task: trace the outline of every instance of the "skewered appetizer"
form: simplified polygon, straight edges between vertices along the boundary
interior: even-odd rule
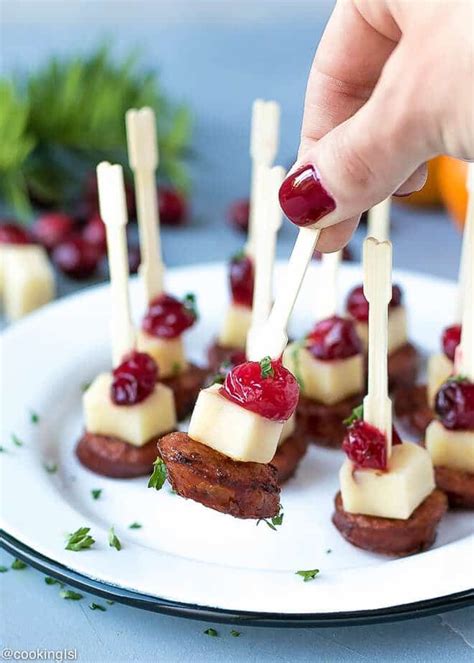
[[[138,349],[152,356],[159,368],[160,381],[173,391],[178,419],[184,419],[191,411],[206,375],[206,371],[187,361],[183,341],[183,333],[193,325],[197,319],[194,297],[190,294],[182,301],[164,292],[163,287],[164,266],[162,261],[159,225],[159,215],[156,195],[155,172],[158,165],[158,153],[155,116],[151,108],[143,108],[139,110],[132,109],[127,112],[126,119],[127,137],[130,166],[134,173],[141,254],[142,258],[139,273],[144,285],[145,294],[148,305],[137,339]]]
[[[282,364],[280,358],[288,342],[286,328],[299,290],[319,236],[320,230],[302,228],[299,233],[290,261],[284,289],[277,298],[267,319],[250,330],[247,346],[248,361],[236,367],[228,374],[222,387],[216,385],[201,391],[192,416],[188,434],[181,433],[164,436],[158,443],[158,452],[166,467],[169,480],[177,493],[219,511],[241,518],[265,518],[277,516],[280,508],[278,475],[288,474],[288,464],[293,462],[287,450],[293,435],[290,422],[298,401],[299,391],[296,379]],[[273,463],[279,452],[278,469]],[[283,438],[281,452],[277,451],[279,443]]]
[[[233,364],[245,361],[245,350],[248,331],[252,323],[252,309],[255,273],[255,256],[258,227],[261,220],[262,210],[261,206],[263,201],[259,199],[261,186],[260,175],[272,166],[278,149],[280,108],[276,102],[257,99],[253,104],[250,149],[252,168],[248,240],[245,248],[231,259],[229,267],[229,283],[231,294],[231,302],[226,312],[223,323],[217,338],[208,349],[208,360],[211,371],[216,371],[221,364],[229,361]]]
[[[0,229],[0,292],[6,317],[10,320],[16,320],[54,299],[55,285],[53,272],[44,248],[36,244],[28,232],[16,224],[1,224]]]
[[[135,334],[130,315],[128,287],[128,264],[125,226],[127,218],[122,168],[102,162],[97,169],[101,215],[107,230],[107,244],[111,277],[112,312],[111,329],[115,370],[97,376],[83,395],[85,431],[76,448],[76,454],[81,463],[92,471],[105,476],[127,478],[150,474],[156,455],[156,442],[161,435],[176,428],[176,416],[173,393],[171,389],[158,381],[159,369],[151,356],[135,350]]]
[[[298,421],[308,438],[319,445],[339,448],[345,435],[344,421],[361,401],[364,383],[364,359],[361,342],[355,330],[353,322],[337,315],[337,272],[341,258],[340,253],[325,254],[322,265],[323,273],[321,280],[325,286],[325,291],[321,293],[323,317],[302,341],[290,343],[284,353],[283,364],[297,377],[300,387],[300,397],[297,410]]]
[[[349,423],[343,449],[347,456],[339,475],[341,491],[336,495],[333,522],[344,538],[356,546],[375,552],[390,555],[406,555],[427,549],[435,539],[437,525],[447,509],[446,495],[435,487],[433,467],[427,450],[410,442],[402,443],[392,424],[392,407],[388,392],[387,356],[388,344],[388,307],[392,293],[391,278],[391,246],[389,242],[381,242],[369,237],[364,244],[364,290],[370,303],[369,320],[369,359],[368,392],[361,409]]]

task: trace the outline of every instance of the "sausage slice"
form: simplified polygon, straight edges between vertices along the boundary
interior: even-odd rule
[[[462,471],[457,469],[453,469],[443,466],[438,466],[434,468],[435,472],[435,479],[437,487],[441,490],[446,493],[450,507],[467,508],[474,508],[474,474]]]
[[[186,371],[177,375],[159,380],[164,384],[171,388],[174,394],[177,418],[180,421],[184,419],[190,414],[194,407],[200,390],[205,382],[208,372],[204,369],[190,363]]]

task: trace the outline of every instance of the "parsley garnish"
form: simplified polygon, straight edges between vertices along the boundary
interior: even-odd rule
[[[326,552],[326,554],[328,554],[332,553],[332,549],[327,549]]]
[[[58,469],[58,465],[56,463],[52,463],[48,464],[49,463],[44,463],[43,466],[46,471],[51,474],[52,474],[56,473]]]
[[[82,393],[86,392],[89,388],[91,386],[92,382],[88,381],[90,382],[86,382],[81,385],[81,389]]]
[[[231,257],[231,262],[239,262],[245,258],[246,258],[246,254],[244,249],[242,249],[239,251]]]
[[[116,535],[114,529],[113,525],[109,530],[108,537],[109,546],[114,547],[117,551],[121,551],[122,546],[120,541]]]
[[[2,446],[0,446],[0,453],[5,453],[8,451]]]
[[[28,566],[25,562],[17,558],[12,562],[11,567],[14,570],[23,570],[27,568]]]
[[[172,367],[172,374],[175,376],[179,375],[179,374],[181,371],[181,364],[178,362],[173,362]]]
[[[343,419],[343,423],[345,426],[349,426],[355,422],[359,420],[362,420],[363,416],[363,404],[362,404],[353,409],[353,410],[350,416],[344,420]]]
[[[451,376],[448,378],[448,382],[464,382],[468,381],[468,378],[464,375],[454,375],[456,376]]]
[[[114,605],[115,602],[111,600],[106,600],[106,603],[110,605]]]
[[[148,488],[154,488],[157,490],[161,489],[166,479],[167,474],[166,471],[166,467],[163,461],[160,457],[158,457],[153,464],[154,469],[148,483]]]
[[[218,635],[218,633],[216,629],[212,628],[207,628],[203,633],[209,636],[213,637],[217,637]]]
[[[22,447],[24,443],[23,442],[18,436],[13,433],[11,435],[11,440],[15,446],[20,447]]]
[[[30,411],[30,419],[31,423],[36,424],[40,421],[40,419],[39,415],[35,412],[31,410]]]
[[[301,570],[296,572],[296,575],[303,577],[304,582],[308,582],[315,579],[316,577],[319,573],[319,569],[314,569],[312,570]]]
[[[198,318],[198,313],[196,303],[196,295],[193,293],[187,293],[183,300],[183,304],[185,308],[194,318],[196,321]]]
[[[65,548],[67,550],[76,551],[80,551],[91,547],[96,541],[89,535],[90,527],[82,527],[77,530],[73,533],[68,536],[67,544]]]
[[[89,608],[92,610],[106,611],[106,608],[100,604],[94,603],[94,602],[89,605]]]
[[[271,377],[274,377],[274,370],[272,365],[272,361],[270,357],[266,356],[260,361],[261,377],[264,379]]]
[[[8,568],[5,566],[1,565],[0,568],[0,573],[4,573],[8,571]]]
[[[44,579],[45,584],[50,585],[59,585],[60,587],[64,587],[64,584],[60,581],[54,578],[46,576]]]
[[[138,529],[142,528],[142,526],[141,524],[137,522],[133,522],[133,523],[129,525],[129,529]]]
[[[284,516],[284,514],[282,510],[282,506],[280,504],[280,513],[275,516],[270,519],[272,520],[264,519],[259,519],[256,524],[259,525],[259,523],[263,521],[268,527],[274,531],[277,531],[277,527],[282,525]]]
[[[91,491],[91,495],[94,500],[96,500],[100,498],[102,491],[102,489],[92,489]]]
[[[238,631],[233,629],[230,631],[230,635],[233,637],[238,637],[242,634]]]
[[[67,589],[65,590],[61,590],[59,594],[61,598],[65,599],[66,600],[70,600],[77,601],[82,599],[83,595],[79,593],[72,590]]]

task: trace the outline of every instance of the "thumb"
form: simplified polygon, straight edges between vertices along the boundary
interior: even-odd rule
[[[428,120],[423,104],[424,95],[417,87],[416,74],[410,79],[402,75],[403,69],[408,70],[400,46],[388,61],[370,98],[354,115],[316,141],[303,135],[298,161],[280,188],[280,203],[285,214],[297,225],[324,228],[351,219],[353,224],[346,224],[350,232],[360,214],[397,191],[415,190],[423,185],[425,176],[422,163],[438,151],[429,131],[433,123]]]

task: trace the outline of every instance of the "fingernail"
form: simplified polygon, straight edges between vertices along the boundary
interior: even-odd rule
[[[411,192],[403,193],[394,193],[393,196],[398,197],[407,197],[411,195],[412,195],[413,191],[409,191]]]
[[[312,165],[305,165],[286,178],[280,188],[279,199],[282,210],[293,223],[299,226],[309,226],[314,224],[337,207],[333,198],[323,186],[318,173]]]

